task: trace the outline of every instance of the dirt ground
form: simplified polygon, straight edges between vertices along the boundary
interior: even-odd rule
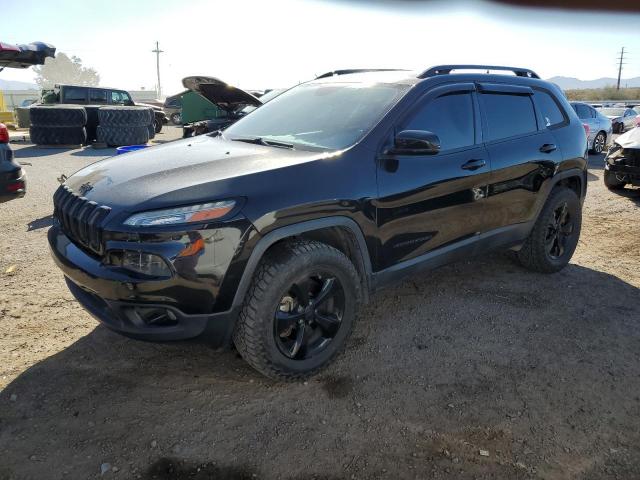
[[[23,199],[0,206],[0,479],[364,479],[426,478],[485,479],[640,479],[640,189],[611,194],[602,184],[602,157],[592,157],[582,237],[570,267],[555,275],[532,274],[517,266],[507,252],[452,265],[409,280],[376,295],[361,314],[347,351],[326,371],[305,383],[283,384],[266,380],[249,367],[232,351],[217,352],[199,342],[153,344],[126,339],[101,327],[74,301],[49,256],[46,237],[57,179],[113,152],[102,150],[45,150],[26,145],[14,145],[19,159],[28,163],[29,194]],[[177,135],[170,129],[158,137],[163,142]]]

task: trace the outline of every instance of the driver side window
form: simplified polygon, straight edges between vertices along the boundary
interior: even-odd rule
[[[472,146],[475,144],[474,119],[473,100],[470,92],[443,95],[419,107],[412,117],[403,125],[402,130],[418,130],[429,131],[439,136],[441,147],[441,152]]]

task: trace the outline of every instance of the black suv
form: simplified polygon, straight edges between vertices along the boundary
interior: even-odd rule
[[[577,245],[587,184],[586,169],[587,143],[583,126],[559,89],[527,69],[462,65],[434,67],[416,75],[405,71],[369,72],[332,76],[297,85],[221,132],[186,139],[129,154],[129,160],[109,159],[90,165],[70,177],[54,195],[55,222],[48,234],[53,256],[77,300],[107,327],[131,337],[150,340],[171,340],[206,335],[218,346],[232,344],[253,367],[270,377],[290,379],[311,375],[334,358],[351,334],[360,302],[366,302],[371,292],[405,275],[494,249],[513,248],[524,266],[539,272],[557,272],[568,263]],[[511,70],[515,75],[459,72],[466,69]]]

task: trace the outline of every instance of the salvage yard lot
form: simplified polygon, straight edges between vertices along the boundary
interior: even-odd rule
[[[640,189],[611,193],[602,184],[602,156],[591,156],[581,241],[570,265],[559,274],[545,275],[526,272],[504,253],[451,265],[413,278],[377,294],[361,314],[346,352],[329,369],[304,383],[275,383],[255,372],[232,351],[217,352],[197,341],[154,345],[127,339],[100,326],[73,300],[49,255],[46,237],[58,177],[112,154],[113,150],[42,149],[16,143],[16,157],[26,165],[29,192],[26,198],[0,206],[0,479],[177,478],[319,478],[640,478]],[[169,127],[155,139],[160,142],[178,138],[180,129]]]

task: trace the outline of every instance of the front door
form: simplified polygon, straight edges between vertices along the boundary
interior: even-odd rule
[[[440,87],[426,94],[395,127],[395,132],[406,130],[418,130],[429,131],[439,136],[441,147],[440,152],[434,155],[398,155],[381,157],[378,168],[379,198],[375,201],[379,234],[381,241],[378,252],[378,267],[384,268],[425,254],[444,246],[467,239],[483,232],[484,214],[483,206],[490,172],[489,160],[481,139],[480,124],[474,85],[469,83]]]

